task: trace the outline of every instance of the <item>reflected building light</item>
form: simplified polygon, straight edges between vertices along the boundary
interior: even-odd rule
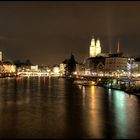
[[[111,89],[109,87],[108,92],[110,95],[111,93]]]
[[[127,122],[126,124],[127,120],[127,113],[126,106],[125,97],[126,95],[122,92],[124,91],[114,91],[114,96],[115,94],[114,98],[114,102],[113,100],[114,104],[114,110],[116,113],[116,124],[118,124],[117,127],[118,127],[117,130],[119,134],[123,135],[123,134],[127,132],[124,132],[128,130],[126,130],[127,126]]]
[[[84,95],[85,93],[85,86],[82,86],[82,91]]]
[[[95,86],[91,86],[90,89],[91,96],[90,94],[91,101],[90,99],[89,103],[89,107],[91,110],[95,110],[94,111],[90,111],[89,120],[90,120],[92,121],[89,121],[88,126],[88,128],[90,131],[91,129],[94,136],[94,138],[102,138],[103,134],[103,129],[102,125],[103,127],[102,119],[103,115],[100,115],[103,113],[100,113],[100,106],[101,104],[99,99],[95,98],[95,91],[97,92],[96,88]]]
[[[91,86],[91,94],[94,95],[95,93],[95,86]]]
[[[85,90],[85,86],[82,86],[82,103],[84,107],[85,105],[85,98],[86,94]]]

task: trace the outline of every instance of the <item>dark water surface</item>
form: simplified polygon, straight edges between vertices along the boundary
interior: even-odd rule
[[[28,78],[29,77],[20,79],[10,78],[0,79],[0,138],[140,138],[140,98],[134,95],[129,95],[121,91],[113,90],[107,90],[100,87],[87,87],[75,85],[70,81],[60,78],[36,77]]]

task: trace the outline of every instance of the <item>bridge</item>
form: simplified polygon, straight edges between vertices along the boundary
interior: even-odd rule
[[[47,72],[17,72],[17,75],[26,76],[49,76],[51,75]]]

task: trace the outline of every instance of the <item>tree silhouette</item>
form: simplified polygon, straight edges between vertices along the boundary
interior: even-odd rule
[[[70,60],[66,59],[61,63],[66,64],[68,64],[68,61]]]
[[[28,59],[24,62],[19,61],[21,60],[16,60],[13,62],[17,67],[26,66],[31,66],[32,64],[30,60]]]
[[[66,70],[66,71],[68,75],[72,75],[73,73],[76,69],[76,62],[73,54],[71,54],[71,56],[69,60],[67,61]]]
[[[32,64],[30,60],[28,58],[25,62],[26,67],[27,66],[31,66]]]
[[[22,66],[21,65],[21,61],[20,60],[16,60],[13,62],[15,66],[16,65],[18,67]]]

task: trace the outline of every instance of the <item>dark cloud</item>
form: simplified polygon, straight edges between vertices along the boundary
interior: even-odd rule
[[[140,2],[136,1],[135,2],[129,1],[118,2],[104,1],[99,2],[95,1],[82,2],[82,1],[77,2],[71,1],[72,2],[61,1],[57,2],[53,1],[24,1],[20,2],[12,1],[13,2],[7,1],[0,1],[0,48],[4,53],[5,59],[15,60],[16,59],[23,59],[29,58],[35,64],[56,64],[62,62],[64,59],[69,57],[71,52],[74,53],[77,60],[82,62],[88,55],[89,47],[92,35],[101,39],[102,50],[105,52],[109,51],[110,47],[112,51],[116,51],[118,37],[120,40],[120,45],[125,53],[131,55],[139,55],[140,49],[140,40],[139,42],[140,34]]]

